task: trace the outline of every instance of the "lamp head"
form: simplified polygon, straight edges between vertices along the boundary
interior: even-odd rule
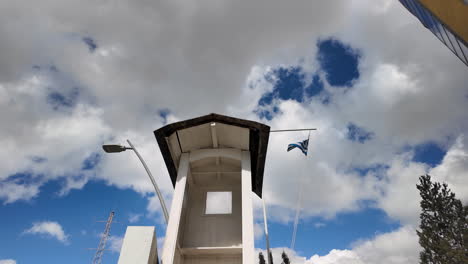
[[[123,146],[119,145],[103,145],[103,150],[108,153],[113,153],[122,152],[129,148],[127,148]]]

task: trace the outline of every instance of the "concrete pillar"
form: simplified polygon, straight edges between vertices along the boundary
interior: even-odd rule
[[[255,259],[254,244],[254,229],[253,216],[252,193],[251,170],[250,151],[242,151],[242,158],[241,162],[242,170],[241,176],[242,194],[242,256],[243,254],[242,261],[243,264],[253,264]]]
[[[155,231],[155,227],[151,226],[128,226],[125,234],[119,258],[118,264],[157,264],[157,245]]]
[[[173,264],[175,257],[177,245],[177,241],[179,230],[179,226],[181,219],[182,210],[184,198],[186,190],[186,186],[189,169],[189,157],[188,153],[182,153],[179,163],[177,178],[172,200],[169,221],[167,226],[165,240],[163,249],[162,258],[163,264]]]

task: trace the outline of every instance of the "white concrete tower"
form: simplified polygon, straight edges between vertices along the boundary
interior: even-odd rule
[[[217,263],[232,264],[236,263],[251,264],[256,263],[258,259],[254,251],[254,236],[252,198],[252,192],[261,197],[262,192],[263,174],[270,128],[261,123],[214,114],[200,117],[167,125],[154,132],[175,189],[174,191],[164,245],[161,259],[163,264],[192,264],[201,263],[206,264]]]

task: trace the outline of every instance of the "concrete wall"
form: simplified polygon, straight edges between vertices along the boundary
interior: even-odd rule
[[[240,255],[238,256],[195,256],[187,257],[184,262],[184,264],[240,264],[242,263],[242,259]]]
[[[186,216],[184,220],[184,229],[182,243],[182,248],[203,247],[230,247],[242,245],[242,216],[240,182],[240,173],[238,174],[239,184],[235,185],[228,185],[222,178],[215,184],[206,186],[189,185]],[[206,197],[208,191],[232,191],[232,214],[221,214],[209,215],[205,214]]]
[[[204,263],[253,264],[256,260],[254,252],[253,215],[251,196],[252,192],[249,152],[232,149],[207,149],[186,153],[182,153],[181,157],[166,236],[162,259],[164,264],[191,264]],[[232,212],[228,214],[206,214],[206,198],[209,191],[216,192],[232,191]]]
[[[128,226],[125,235],[119,258],[118,264],[156,264],[158,256],[157,255],[157,248],[155,231],[155,227],[151,226]]]

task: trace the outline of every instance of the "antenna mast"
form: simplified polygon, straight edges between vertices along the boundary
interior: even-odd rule
[[[114,212],[112,211],[109,216],[106,224],[105,229],[101,237],[101,239],[92,263],[95,264],[101,264],[102,257],[104,252],[107,240],[109,236],[110,230],[114,215]]]

